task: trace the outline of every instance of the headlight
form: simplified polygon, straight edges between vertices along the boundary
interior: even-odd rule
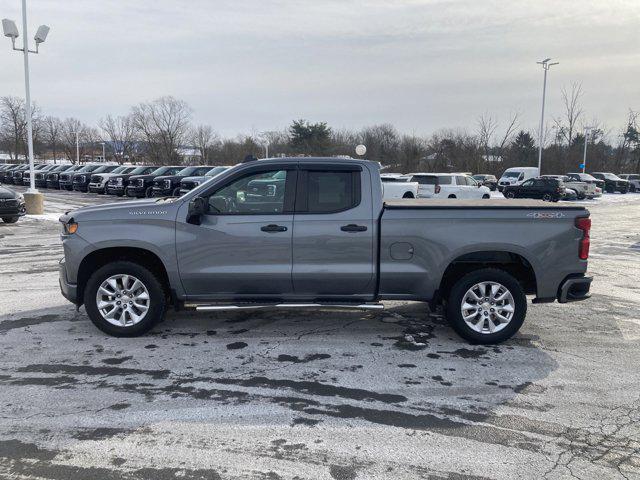
[[[123,178],[118,178],[115,180],[116,184],[117,185],[122,185],[123,183]]]
[[[193,184],[194,187],[196,187],[200,185],[200,182],[198,181],[194,181]]]

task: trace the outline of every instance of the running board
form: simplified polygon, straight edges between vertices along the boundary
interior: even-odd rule
[[[243,304],[239,305],[223,304],[203,304],[185,303],[184,308],[193,308],[197,311],[229,311],[248,310],[271,309],[298,309],[323,308],[353,310],[380,310],[384,309],[384,305],[379,303],[365,304],[342,304],[320,303],[289,303],[267,304]]]

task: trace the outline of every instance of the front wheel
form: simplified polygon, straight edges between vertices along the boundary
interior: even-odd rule
[[[542,198],[543,201],[550,202],[553,200],[553,196],[552,195],[547,193],[548,194],[544,194]]]
[[[515,197],[515,192],[511,191],[508,191],[504,193],[504,196],[509,199],[514,199]]]
[[[84,304],[88,315],[94,325],[107,334],[119,337],[130,337],[142,335],[148,331],[163,318],[166,308],[166,296],[162,283],[153,272],[136,263],[125,261],[116,261],[99,268],[88,280],[84,294]]]
[[[151,198],[153,195],[153,188],[154,187],[150,186],[145,190],[145,197],[147,198]]]
[[[172,195],[172,196],[176,197],[180,197],[180,187],[177,187],[173,190]]]
[[[2,217],[2,221],[5,223],[15,223],[18,221],[19,217]]]
[[[465,339],[474,344],[493,344],[502,342],[513,336],[520,328],[525,319],[527,306],[526,296],[520,283],[511,275],[503,270],[491,268],[484,268],[466,274],[455,283],[450,292],[447,304],[447,320],[456,332]]]
[[[482,197],[482,199],[490,199],[490,195],[488,194],[484,194]]]

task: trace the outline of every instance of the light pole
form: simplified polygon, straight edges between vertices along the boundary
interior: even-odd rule
[[[105,145],[105,142],[101,142],[103,155],[103,162],[107,163],[106,162]]]
[[[33,140],[31,110],[30,81],[29,78],[29,53],[37,54],[39,45],[45,41],[49,31],[49,27],[45,25],[41,25],[38,29],[34,38],[36,46],[36,50],[29,50],[28,40],[26,0],[22,0],[23,47],[19,48],[15,46],[15,41],[19,34],[16,24],[13,20],[7,19],[2,19],[3,32],[5,36],[11,38],[13,50],[22,51],[24,56],[25,101],[25,110],[27,125],[27,138],[29,162],[30,174],[30,187],[26,193],[25,197],[25,201],[28,213],[34,213],[38,214],[43,212],[43,201],[42,196],[35,187],[34,161],[33,152]]]
[[[587,150],[588,136],[591,132],[591,130],[595,127],[589,126],[585,126],[584,129],[584,147],[583,158],[582,169],[582,173],[585,173],[586,167],[586,158]]]
[[[266,139],[264,143],[265,153],[265,158],[269,158],[269,141],[267,140]]]
[[[547,73],[551,66],[559,64],[559,62],[550,63],[551,58],[547,58],[542,61],[536,63],[542,65],[544,72],[544,74],[542,104],[541,118],[539,136],[539,144],[538,167],[538,175],[542,174],[541,170],[542,154],[543,145],[544,127],[544,113],[545,109],[546,87]]]
[[[79,133],[78,131],[74,131],[76,142],[76,164],[78,165],[80,164],[79,147]]]

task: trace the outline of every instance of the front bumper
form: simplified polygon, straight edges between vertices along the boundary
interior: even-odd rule
[[[577,276],[568,276],[560,285],[558,292],[557,299],[559,303],[564,303],[588,299],[590,296],[590,286],[593,278],[582,275]]]
[[[154,197],[169,197],[173,195],[173,189],[165,189],[153,186],[152,195]]]
[[[46,188],[55,189],[59,189],[60,187],[58,180],[47,180],[46,183]]]
[[[71,190],[83,192],[84,193],[88,192],[88,185],[74,183]]]
[[[16,205],[8,205],[4,202],[0,200],[0,218],[4,217],[8,217],[25,216],[26,212],[25,202],[20,202]]]
[[[92,193],[104,193],[105,191],[105,186],[104,184],[94,183],[90,183],[88,187],[88,191]]]
[[[146,195],[146,187],[132,186],[128,186],[125,191],[127,196],[130,197],[135,197],[139,198],[147,196]]]
[[[65,260],[64,258],[59,261],[59,283],[62,295],[68,300],[73,303],[77,305],[79,304],[77,296],[77,285],[68,282],[67,277]]]
[[[115,195],[120,196],[124,195],[126,191],[124,186],[115,186],[107,185],[106,189],[105,190],[108,195]]]
[[[67,181],[59,181],[59,185],[58,183],[60,189],[69,190],[73,190],[73,185],[71,182]]]

